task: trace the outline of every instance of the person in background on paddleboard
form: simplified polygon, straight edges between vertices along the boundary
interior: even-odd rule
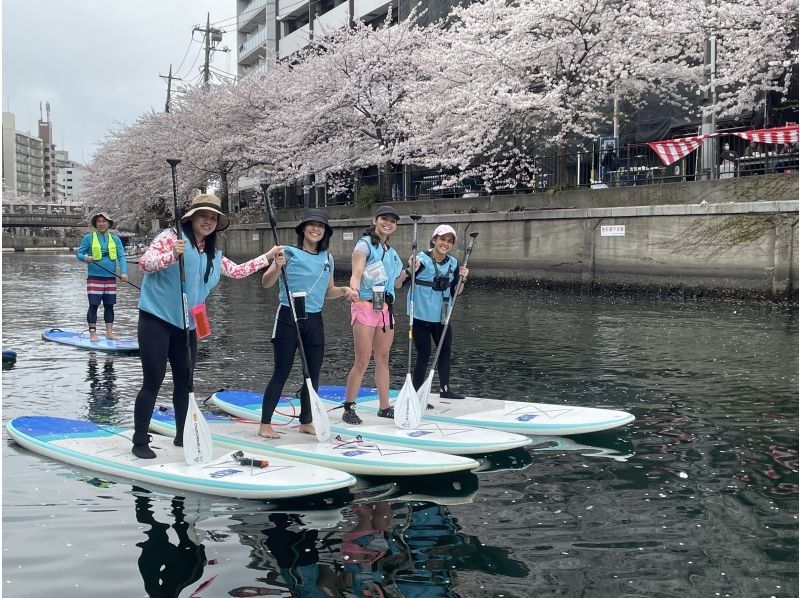
[[[329,226],[327,214],[322,209],[308,209],[295,229],[297,236],[296,247],[285,246],[262,276],[262,287],[267,288],[274,286],[285,269],[294,301],[312,386],[317,390],[324,353],[324,327],[321,313],[325,299],[344,297],[357,300],[357,292],[345,286],[338,287],[333,284],[334,261],[328,250],[329,242],[334,230]],[[280,302],[273,329],[272,342],[274,350],[274,371],[264,392],[259,435],[268,438],[279,438],[279,433],[271,426],[271,420],[292,367],[298,347],[297,335],[285,287],[280,284]],[[300,432],[314,434],[309,393],[305,383],[301,390]]]
[[[375,382],[379,396],[379,409],[377,413],[379,417],[394,418],[394,409],[390,406],[388,395],[390,378],[389,369],[389,356],[394,334],[394,320],[392,308],[395,288],[399,288],[408,275],[398,254],[388,243],[389,236],[396,231],[399,218],[398,214],[391,206],[381,206],[375,212],[373,223],[356,243],[352,257],[352,272],[349,285],[353,292],[351,314],[355,353],[354,364],[347,378],[346,394],[342,419],[348,424],[361,424],[362,421],[355,411],[355,399],[372,356],[375,362]]]
[[[413,333],[413,340],[417,355],[412,381],[417,390],[425,383],[428,364],[432,353],[432,338],[437,347],[443,343],[436,368],[439,377],[441,398],[452,399],[464,399],[464,397],[451,389],[449,384],[452,335],[452,324],[449,325],[443,340],[442,334],[450,303],[455,294],[459,275],[463,278],[457,293],[461,294],[464,289],[464,283],[469,273],[468,267],[459,266],[457,258],[449,253],[457,241],[456,231],[450,225],[442,224],[435,229],[430,244],[430,250],[418,253],[416,264]],[[410,313],[410,293],[408,299],[408,309]]]
[[[113,221],[108,214],[101,212],[91,216],[91,226],[96,230],[84,236],[76,255],[78,260],[88,263],[87,290],[89,304],[87,319],[91,342],[96,342],[100,340],[96,330],[98,308],[102,302],[104,309],[104,318],[107,340],[117,339],[113,334],[114,308],[116,301],[116,278],[117,264],[119,267],[121,280],[128,281],[126,259],[121,239],[109,231],[113,226]]]
[[[137,395],[134,410],[133,454],[141,458],[153,458],[157,455],[149,447],[149,425],[159,390],[165,376],[167,363],[171,365],[176,429],[174,444],[182,446],[183,430],[188,406],[189,386],[188,372],[193,372],[197,349],[196,317],[189,317],[191,357],[191,364],[187,364],[178,257],[183,255],[189,311],[202,312],[197,319],[203,318],[205,299],[223,276],[240,279],[268,266],[282,246],[275,246],[266,253],[239,265],[226,258],[217,247],[217,232],[225,230],[230,224],[229,217],[222,212],[220,198],[210,194],[200,194],[193,199],[189,210],[181,217],[181,238],[173,228],[165,229],[155,238],[139,261],[139,269],[144,273],[139,304],[138,338],[143,375],[143,384]]]

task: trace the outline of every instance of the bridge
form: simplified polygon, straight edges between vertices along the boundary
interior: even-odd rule
[[[33,228],[52,227],[78,227],[88,225],[84,213],[84,206],[52,204],[19,204],[7,205],[3,204],[2,209],[2,227],[29,227]]]

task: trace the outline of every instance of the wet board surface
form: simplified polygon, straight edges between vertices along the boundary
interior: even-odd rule
[[[314,436],[298,432],[296,423],[274,427],[282,432],[280,439],[269,439],[258,436],[258,422],[238,420],[227,416],[205,413],[214,444],[247,451],[320,465],[353,474],[403,476],[424,475],[472,470],[480,465],[474,459],[369,440],[359,436],[334,434],[327,442],[317,442]],[[174,411],[155,408],[149,429],[157,433],[175,436]]]
[[[423,422],[459,423],[528,435],[542,435],[565,436],[595,432],[616,428],[630,423],[636,419],[632,414],[622,411],[608,409],[496,399],[468,397],[462,400],[440,399],[438,394],[431,393],[428,401],[436,407],[423,413]],[[362,388],[356,397],[360,411],[376,412],[378,408],[378,395],[376,389]],[[333,405],[344,401],[345,386],[320,386],[318,393],[323,400]],[[396,397],[398,391],[391,391],[390,401]]]
[[[232,449],[215,448],[212,461],[207,464],[190,466],[184,462],[183,449],[174,446],[169,438],[154,436],[150,446],[158,456],[154,459],[139,459],[131,453],[131,430],[115,426],[101,426],[91,422],[45,416],[22,416],[8,422],[7,429],[11,438],[24,447],[39,454],[90,470],[148,483],[166,488],[234,498],[269,499],[293,498],[330,492],[355,485],[356,479],[349,474],[332,469],[264,456],[245,450],[246,457],[270,462],[265,468],[239,464],[232,456]]]
[[[399,429],[391,419],[378,417],[371,407],[362,408],[362,403],[358,401],[358,413],[364,423],[358,425],[347,424],[341,420],[342,409],[335,409],[342,401],[326,400],[328,408],[336,410],[330,412],[332,433],[345,436],[359,435],[365,439],[412,447],[430,451],[459,455],[485,454],[518,448],[531,444],[530,438],[518,434],[473,427],[459,422],[454,424],[425,421],[416,429]],[[225,412],[238,417],[260,422],[262,393],[243,390],[222,390],[212,395],[211,402]],[[273,418],[273,423],[287,421],[289,417],[280,414],[292,409],[299,415],[299,399],[283,397]]]
[[[120,338],[116,340],[107,340],[104,335],[98,334],[100,340],[94,343],[90,340],[88,331],[84,332],[72,331],[53,328],[43,332],[42,337],[44,340],[51,341],[83,349],[116,353],[134,353],[139,351],[139,347],[138,340],[133,338]]]

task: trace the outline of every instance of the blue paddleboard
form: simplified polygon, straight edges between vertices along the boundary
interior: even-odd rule
[[[12,439],[29,450],[51,458],[94,471],[130,479],[174,490],[189,491],[218,496],[258,499],[285,499],[326,493],[353,486],[357,480],[349,474],[328,468],[294,462],[249,451],[244,452],[245,463],[230,450],[215,448],[211,462],[199,465],[185,464],[183,449],[173,445],[172,439],[154,436],[150,446],[158,456],[153,459],[140,459],[131,454],[131,430],[115,426],[101,426],[92,422],[44,416],[22,416],[8,422],[7,429]]]
[[[88,332],[82,332],[63,330],[57,328],[53,328],[43,332],[42,337],[44,340],[51,341],[84,349],[108,352],[121,353],[134,353],[139,351],[139,347],[138,340],[131,338],[122,338],[114,340],[107,340],[104,335],[99,335],[100,340],[95,342],[91,341]]]

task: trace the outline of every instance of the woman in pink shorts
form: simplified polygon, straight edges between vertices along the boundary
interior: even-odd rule
[[[394,418],[393,408],[389,405],[389,356],[394,334],[394,324],[392,309],[395,289],[400,287],[407,276],[403,263],[397,253],[388,243],[389,236],[396,231],[399,216],[391,206],[381,206],[375,212],[373,223],[356,243],[352,258],[352,272],[349,286],[359,295],[351,307],[351,322],[353,331],[355,354],[354,364],[348,376],[344,406],[343,420],[351,425],[362,423],[355,410],[355,399],[371,358],[375,359],[375,383],[379,396],[379,417]]]

